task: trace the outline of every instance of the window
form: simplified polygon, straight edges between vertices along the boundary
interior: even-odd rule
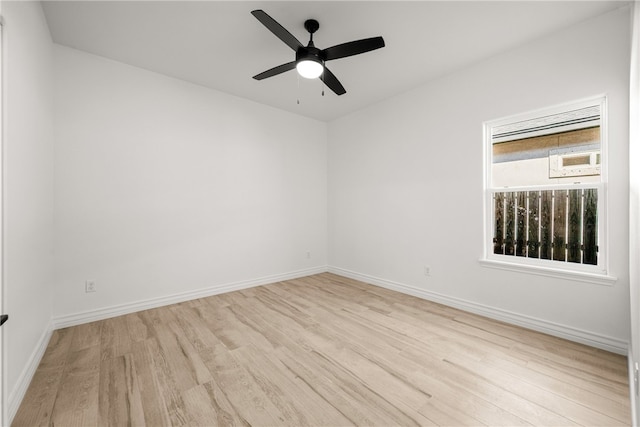
[[[486,172],[485,191],[485,260],[517,268],[563,272],[573,272],[578,275],[606,275],[606,217],[605,213],[606,155],[606,98],[600,97],[485,123]]]

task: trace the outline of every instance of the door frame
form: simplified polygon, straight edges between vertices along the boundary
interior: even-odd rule
[[[5,89],[4,85],[5,65],[5,53],[6,51],[3,34],[4,30],[4,19],[2,13],[3,0],[0,0],[0,313],[4,314],[8,308],[5,301],[6,294],[5,289],[4,264],[4,169],[5,113]],[[7,387],[7,374],[6,339],[2,327],[0,329],[0,425],[9,425],[9,419]]]
[[[632,417],[632,424],[636,426],[640,425],[640,387],[638,375],[638,366],[640,362],[640,266],[638,260],[640,253],[640,173],[635,166],[640,159],[640,124],[638,120],[640,113],[640,55],[637,50],[640,46],[640,2],[636,1],[631,4],[632,23],[630,68],[629,143],[629,173],[630,195],[629,230],[630,240],[629,244],[630,306],[630,345],[628,357],[629,361],[629,376]]]

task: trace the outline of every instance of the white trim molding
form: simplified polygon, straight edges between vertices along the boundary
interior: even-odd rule
[[[627,357],[628,363],[628,374],[629,392],[630,398],[631,414],[632,426],[638,427],[637,398],[637,393],[639,385],[638,382],[638,378],[636,374],[637,368],[637,362],[634,361],[632,348],[629,346]]]
[[[508,262],[504,262],[492,259],[480,259],[479,262],[482,266],[492,268],[517,272],[557,278],[568,280],[590,283],[601,285],[612,286],[617,282],[617,277],[609,275],[584,272],[545,267],[534,265],[515,264]]]
[[[140,311],[210,296],[244,289],[321,273],[326,272],[327,268],[326,265],[312,268],[258,278],[217,285],[201,289],[129,303],[66,315],[53,317],[53,329],[59,329],[109,318]]]
[[[29,359],[18,379],[15,388],[9,393],[8,400],[8,412],[7,416],[9,421],[10,426],[16,414],[30,384],[43,356],[45,352],[53,332],[53,326],[51,321],[45,330],[44,330]]]
[[[350,278],[381,287],[417,297],[490,318],[569,340],[623,355],[627,355],[629,345],[627,341],[568,326],[529,316],[454,297],[449,296],[412,286],[347,270],[342,268],[330,266],[328,271],[332,273]]]
[[[640,362],[640,266],[638,260],[640,253],[640,172],[638,165],[640,158],[640,90],[640,1],[634,1],[632,5],[632,32],[631,36],[629,94],[629,231],[629,269],[630,325],[631,347],[628,358],[635,363],[628,368],[630,372],[635,371],[635,365]],[[640,426],[640,397],[635,386],[631,391],[632,422],[633,426]],[[633,384],[634,377],[628,381]]]

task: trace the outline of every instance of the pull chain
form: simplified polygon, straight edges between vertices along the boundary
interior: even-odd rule
[[[297,72],[297,105],[300,105],[300,76]],[[325,94],[325,85],[326,87],[324,80],[324,68],[320,79],[322,83],[322,89],[321,94],[324,98]]]

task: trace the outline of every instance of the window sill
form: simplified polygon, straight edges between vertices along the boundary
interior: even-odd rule
[[[479,261],[482,266],[486,267],[531,274],[590,283],[601,285],[612,286],[617,281],[617,277],[604,274],[591,273],[550,268],[539,266],[519,264],[488,259],[480,259]]]

